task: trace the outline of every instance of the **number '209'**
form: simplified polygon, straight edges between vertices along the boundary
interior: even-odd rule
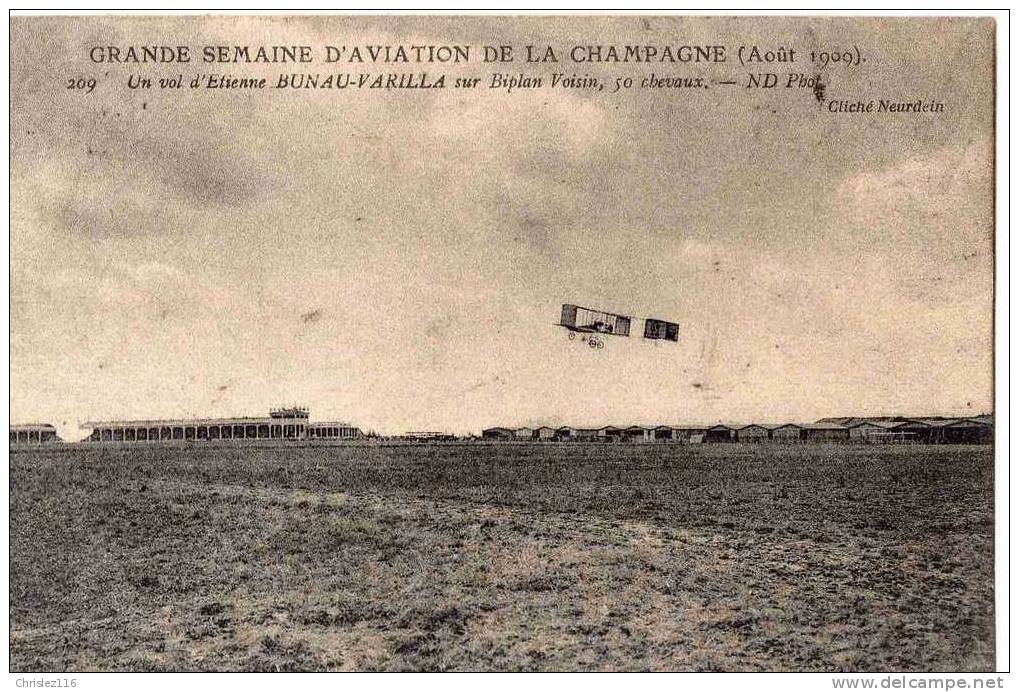
[[[67,81],[66,88],[70,90],[83,90],[86,94],[92,92],[95,88],[97,84],[97,80],[94,78],[86,78],[80,77],[78,78],[69,78]]]

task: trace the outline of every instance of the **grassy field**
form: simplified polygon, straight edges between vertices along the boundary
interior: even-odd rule
[[[144,448],[15,453],[11,458],[11,670],[840,670],[984,670],[993,668],[993,462],[990,448],[943,447],[478,445],[257,449]]]

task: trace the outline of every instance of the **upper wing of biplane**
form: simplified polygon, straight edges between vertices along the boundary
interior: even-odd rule
[[[629,336],[631,317],[591,309],[569,304],[563,304],[560,325],[573,331],[596,333],[621,336]]]

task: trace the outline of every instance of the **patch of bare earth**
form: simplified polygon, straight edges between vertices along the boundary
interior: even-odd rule
[[[453,447],[394,451],[284,450],[263,453],[208,450],[163,450],[13,455],[11,475],[11,670],[985,670],[993,667],[993,520],[989,450],[928,450],[920,460],[899,450],[870,452],[877,458],[856,458],[850,450],[730,451],[736,458],[677,448],[578,449]]]

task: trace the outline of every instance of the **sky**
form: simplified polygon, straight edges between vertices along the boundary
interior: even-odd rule
[[[350,421],[366,430],[477,432],[488,426],[808,421],[832,415],[977,414],[992,408],[993,200],[993,23],[988,20],[616,18],[201,18],[17,17],[11,25],[11,422],[52,422],[66,437],[80,436],[79,423],[94,419],[256,415],[282,403],[308,406],[313,419]],[[789,46],[804,54],[831,46],[859,46],[866,63],[822,70],[826,99],[933,99],[945,103],[943,114],[831,114],[810,89],[629,90],[614,94],[576,90],[285,91],[129,90],[126,77],[223,72],[274,79],[281,72],[444,72],[456,76],[565,72],[598,76],[697,75],[746,79],[740,65],[369,65],[93,65],[86,55],[92,45],[338,45],[397,44],[624,45],[633,43]],[[556,326],[562,302],[680,323],[679,344],[645,340],[606,337],[605,349],[589,350]],[[64,88],[78,74],[101,80],[91,95]],[[775,71],[817,70],[804,62]]]

